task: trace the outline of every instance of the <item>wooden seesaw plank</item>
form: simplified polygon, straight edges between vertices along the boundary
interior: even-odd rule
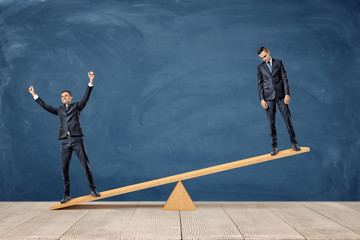
[[[53,210],[63,208],[83,203],[102,199],[131,192],[137,191],[158,186],[176,182],[220,172],[242,167],[276,159],[282,158],[293,155],[304,153],[310,151],[310,147],[301,147],[301,151],[294,151],[293,149],[289,149],[281,151],[276,155],[274,156],[267,154],[255,157],[245,159],[210,167],[188,172],[171,176],[149,181],[118,188],[102,192],[101,193],[101,197],[96,198],[90,195],[75,198],[64,204],[58,203],[50,207]]]

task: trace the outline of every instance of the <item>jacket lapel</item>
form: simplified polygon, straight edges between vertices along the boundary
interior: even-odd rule
[[[263,64],[263,66],[270,75],[272,75],[272,74],[269,69],[266,62],[261,63]]]
[[[273,58],[272,61],[272,72],[273,74],[275,67],[276,69],[277,64],[277,60]]]

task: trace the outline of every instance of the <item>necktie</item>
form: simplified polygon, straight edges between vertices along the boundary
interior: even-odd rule
[[[267,65],[271,73],[271,71],[272,71],[270,62],[268,62]]]

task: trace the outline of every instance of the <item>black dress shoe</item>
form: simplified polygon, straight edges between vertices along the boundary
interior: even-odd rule
[[[65,195],[61,201],[59,202],[62,204],[63,204],[71,200],[71,197],[66,195]]]
[[[293,144],[292,146],[294,147],[292,147],[294,151],[299,151],[302,149],[297,145],[299,144]]]
[[[95,189],[91,191],[91,195],[95,197],[99,197],[102,195]]]
[[[279,152],[277,148],[277,147],[273,147],[272,150],[271,154],[269,155],[274,156]]]

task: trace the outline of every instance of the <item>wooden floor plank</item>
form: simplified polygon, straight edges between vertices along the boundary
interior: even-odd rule
[[[360,203],[359,201],[357,202],[336,202],[339,204],[346,206],[355,210],[359,212],[360,212]]]
[[[212,239],[216,240],[225,239],[244,239],[243,237],[235,225],[226,213],[219,203],[203,202],[196,202],[197,210],[195,211],[182,211],[180,212],[182,231],[182,239],[188,240],[196,239],[200,240],[204,239]]]
[[[180,219],[178,211],[163,211],[162,208],[165,202],[142,202],[137,208],[134,214],[122,235],[121,239],[125,239],[129,240],[133,239],[140,240],[160,240],[165,239],[170,240],[181,239]]]
[[[360,239],[358,235],[352,231],[341,225],[327,218],[314,211],[307,208],[298,203],[292,202],[267,202],[262,204],[297,231],[298,232],[307,239],[330,239],[334,240],[355,239]]]
[[[360,234],[360,217],[360,212],[340,204],[333,202],[305,202],[301,204],[325,216],[355,232],[355,233]]]
[[[261,203],[253,202],[226,202],[221,204],[224,209],[236,225],[242,234],[246,239],[266,239],[268,240],[273,239],[279,240],[284,239],[288,240],[293,239],[305,239],[303,237],[287,224],[278,217],[265,208]]]
[[[100,202],[96,204],[87,204],[82,206],[82,208],[87,208],[91,210],[88,214],[75,224],[62,236],[61,240],[90,240],[94,239],[99,240],[105,239],[109,240],[114,239],[114,240],[121,239],[123,234],[132,218],[138,206],[139,202]]]
[[[42,209],[47,209],[40,214],[26,221],[4,234],[0,236],[0,239],[14,240],[23,239],[31,240],[32,239],[54,239],[58,239],[73,225],[89,212],[89,209],[84,209],[57,211],[51,211],[48,207],[50,206],[49,203],[38,203],[43,204]],[[21,214],[26,214],[34,206],[32,205],[20,213]]]
[[[14,202],[9,204],[3,204],[3,206],[8,206],[1,209],[0,214],[0,238],[5,234],[18,226],[48,210],[48,207],[53,203],[35,202]]]
[[[14,202],[0,202],[0,210],[8,207],[14,204]]]

